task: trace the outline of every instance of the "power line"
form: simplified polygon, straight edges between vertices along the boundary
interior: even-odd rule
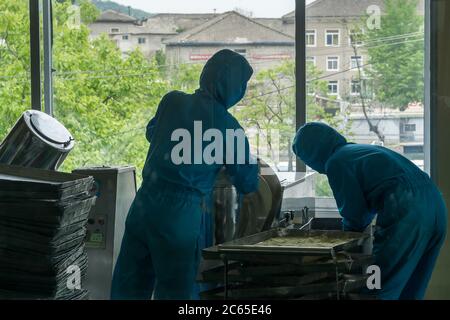
[[[119,77],[135,77],[151,75],[158,71],[151,68],[162,69],[160,68],[178,67],[184,65],[200,65],[203,63],[195,62],[181,62],[183,63],[150,66],[144,69],[154,70],[152,72],[142,73],[137,74],[113,75],[106,75],[87,78],[90,79],[105,79]],[[66,71],[58,72],[54,72],[55,76],[65,75],[88,74],[107,73],[111,72],[128,71],[132,71],[132,68],[128,68],[126,69],[93,70]],[[364,45],[365,48],[375,48],[389,45],[389,46],[393,45],[409,43],[419,41],[423,41],[424,37],[419,39],[406,40],[404,41],[387,43],[376,45],[368,46]],[[251,59],[247,59],[252,65],[273,63],[279,61],[284,61],[290,59],[275,59],[266,61],[262,61]],[[332,52],[336,52],[338,48],[350,50],[352,48],[333,47],[329,48],[321,49],[322,52],[325,50],[332,50]],[[21,75],[8,76],[4,75],[0,77],[1,79],[5,79],[20,78]],[[406,34],[401,36],[385,37],[388,38],[397,38],[406,37],[412,34]],[[330,53],[322,53],[313,56],[317,57],[330,55]],[[60,77],[60,79],[65,80],[76,80],[76,78],[72,78]],[[29,77],[31,73],[26,72],[22,75]],[[416,33],[419,35],[424,33]]]

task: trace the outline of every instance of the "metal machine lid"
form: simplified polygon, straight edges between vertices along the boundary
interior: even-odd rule
[[[36,112],[30,113],[30,123],[34,130],[45,139],[52,143],[61,144],[65,146],[70,145],[73,140],[73,138],[67,129],[58,121],[52,117],[42,112]]]

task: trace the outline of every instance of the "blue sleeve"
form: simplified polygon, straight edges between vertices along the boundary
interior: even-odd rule
[[[157,124],[158,121],[161,115],[162,111],[165,107],[164,107],[168,102],[169,97],[173,95],[174,91],[165,95],[160,102],[157,109],[155,116],[151,119],[147,125],[146,130],[146,139],[151,143]]]
[[[150,121],[147,126],[146,131],[146,139],[150,142],[151,142],[154,132],[156,126],[157,120],[158,119],[157,114],[150,120]]]
[[[347,164],[334,160],[327,167],[327,176],[340,213],[343,218],[343,225],[344,231],[351,231],[360,232],[364,231],[374,218],[374,215],[370,213],[363,191],[357,178],[355,173]]]
[[[234,139],[234,148],[230,148],[226,147],[228,145],[232,142],[226,133],[225,134],[225,164],[227,172],[229,175],[233,184],[239,193],[244,194],[252,193],[257,191],[259,186],[259,166],[257,162],[257,158],[252,155],[250,151],[250,146],[247,137],[245,135],[244,145],[240,146],[237,139]],[[242,133],[244,132],[242,128],[236,120],[230,115],[230,117],[227,122],[227,129],[237,130]]]

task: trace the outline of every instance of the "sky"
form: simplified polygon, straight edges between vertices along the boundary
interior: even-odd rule
[[[278,18],[294,10],[295,6],[295,0],[115,0],[115,2],[125,5],[129,5],[135,8],[144,10],[150,13],[213,13],[215,8],[218,13],[232,10],[236,8],[242,9],[246,12],[252,12],[253,17],[276,17]],[[308,3],[314,0],[307,0]]]

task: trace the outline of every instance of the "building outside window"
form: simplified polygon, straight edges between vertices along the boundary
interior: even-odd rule
[[[327,71],[339,71],[339,57],[337,56],[331,56],[327,57]]]
[[[146,38],[142,37],[139,37],[138,40],[138,44],[145,44],[146,42]]]
[[[122,40],[129,40],[129,36],[127,35],[123,35],[122,38]]]
[[[111,28],[111,33],[119,33],[120,31],[120,29],[118,28]]]
[[[326,46],[339,46],[340,44],[340,31],[338,30],[327,30],[326,33]]]

